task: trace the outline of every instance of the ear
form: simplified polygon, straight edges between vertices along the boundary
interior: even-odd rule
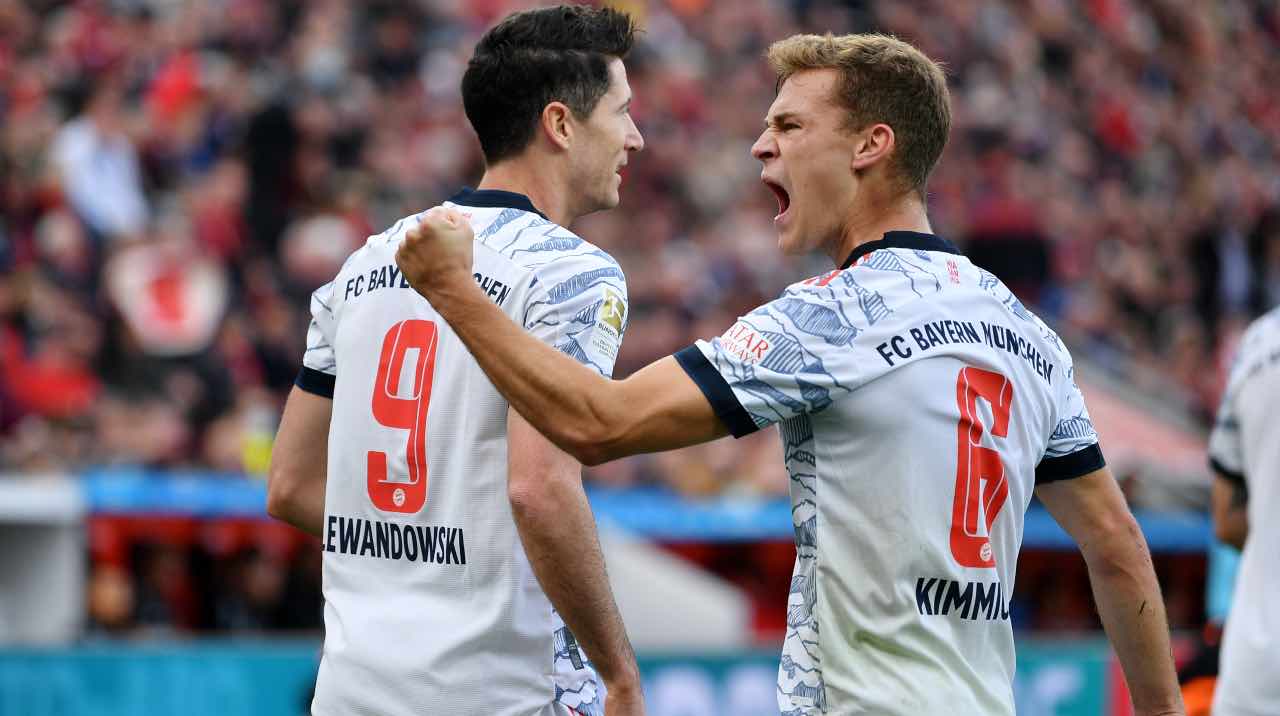
[[[896,144],[896,138],[893,130],[889,125],[882,123],[877,123],[858,132],[854,144],[854,150],[851,160],[851,167],[855,173],[869,168],[885,160],[894,151]]]
[[[540,127],[547,140],[557,147],[563,150],[568,148],[572,141],[574,132],[570,108],[561,102],[553,101],[544,107],[540,120]]]

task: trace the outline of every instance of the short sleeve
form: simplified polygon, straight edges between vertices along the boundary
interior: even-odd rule
[[[295,383],[299,388],[323,397],[332,398],[336,376],[336,360],[333,345],[335,318],[332,308],[333,281],[313,291],[310,306],[312,318],[307,331],[306,348],[303,358],[303,365]]]
[[[735,438],[797,415],[821,412],[838,399],[899,365],[885,354],[885,344],[901,325],[901,319],[880,309],[833,285],[822,289],[789,289],[784,295],[738,319],[724,334],[709,341],[701,340],[674,355],[676,360],[701,390]]]
[[[1239,421],[1235,406],[1235,380],[1231,380],[1228,384],[1217,413],[1214,426],[1210,434],[1208,449],[1209,465],[1218,473],[1241,486],[1245,485],[1244,460]]]
[[[596,250],[588,254],[564,256],[539,267],[534,275],[530,300],[525,309],[524,326],[536,337],[606,377],[611,377],[629,317],[625,276],[616,262],[602,251]]]
[[[1097,434],[1088,412],[1083,395],[1074,378],[1074,368],[1068,364],[1067,375],[1069,380],[1065,382],[1065,389],[1058,399],[1053,430],[1050,434],[1045,453],[1036,468],[1035,479],[1037,484],[1041,484],[1080,477],[1102,468],[1106,463],[1100,448]]]

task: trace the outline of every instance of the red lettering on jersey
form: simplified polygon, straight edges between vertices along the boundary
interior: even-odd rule
[[[843,271],[840,269],[836,269],[827,274],[819,276],[812,277],[802,282],[803,285],[811,285],[826,286],[838,275]]]
[[[720,347],[728,353],[740,361],[747,364],[754,364],[763,360],[772,347],[769,340],[742,321],[738,321],[726,331],[719,339]]]
[[[825,287],[836,277],[843,271],[841,269],[837,269],[822,277],[817,283],[818,286]]]
[[[977,400],[982,397],[992,408],[994,423],[989,429],[991,436],[1003,438],[1008,435],[1013,393],[1012,383],[1000,374],[970,366],[961,369],[957,378],[957,402],[960,414],[957,426],[957,469],[950,539],[952,555],[962,567],[992,568],[996,566],[995,556],[990,543],[991,527],[1007,499],[1009,490],[1004,467],[998,452],[980,444],[985,429],[977,409]]]
[[[948,258],[947,263],[949,276],[952,283],[957,285],[961,283],[958,266],[954,260]]]
[[[384,337],[371,402],[373,416],[382,426],[409,430],[405,450],[408,481],[389,481],[387,453],[379,451],[369,451],[367,455],[367,491],[372,502],[379,510],[414,514],[424,506],[427,494],[426,425],[434,375],[437,337],[436,323],[424,320],[406,320],[393,325]],[[416,361],[413,367],[413,386],[411,395],[402,397],[398,394],[407,351],[417,349]]]
[[[758,336],[755,345],[751,349],[755,354],[755,358],[758,360],[763,359],[764,353],[769,347],[769,343],[763,338]]]

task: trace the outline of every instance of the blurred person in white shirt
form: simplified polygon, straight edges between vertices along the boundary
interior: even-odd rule
[[[1280,713],[1280,616],[1273,607],[1280,590],[1280,518],[1280,426],[1274,411],[1275,399],[1280,395],[1280,309],[1274,309],[1250,325],[1239,345],[1210,439],[1208,460],[1215,475],[1211,496],[1215,533],[1219,540],[1242,550],[1233,594],[1224,629],[1212,713],[1216,716],[1269,716]]]

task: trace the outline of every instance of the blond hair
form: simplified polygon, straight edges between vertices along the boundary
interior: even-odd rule
[[[950,104],[945,75],[940,65],[906,42],[882,34],[855,34],[836,36],[829,33],[824,36],[808,34],[795,35],[772,44],[767,53],[768,59],[778,78],[779,87],[794,73],[816,69],[836,69],[840,74],[834,100],[848,112],[845,128],[856,132],[878,122],[889,125],[894,131],[896,147],[889,166],[913,189],[923,193],[926,182],[945,145],[950,127]]]

